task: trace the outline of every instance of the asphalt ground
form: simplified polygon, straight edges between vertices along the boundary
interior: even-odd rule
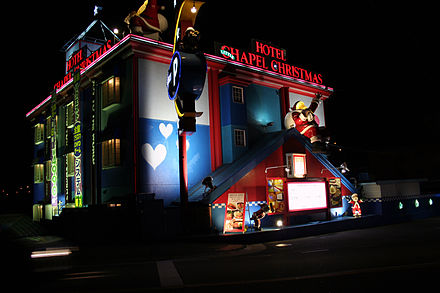
[[[62,257],[41,258],[31,263],[32,271],[27,279],[35,286],[35,292],[61,291],[66,292],[136,292],[155,291],[178,292],[218,292],[242,290],[246,292],[274,290],[286,290],[290,292],[365,292],[373,290],[400,292],[420,292],[436,289],[440,263],[440,217],[396,224],[337,232],[299,238],[248,244],[195,241],[181,241],[146,244],[138,243],[72,246],[70,255]],[[28,284],[22,282],[18,285]]]

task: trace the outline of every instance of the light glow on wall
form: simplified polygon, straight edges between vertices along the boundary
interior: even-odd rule
[[[327,199],[326,186],[325,182],[288,182],[288,204],[290,212],[310,210],[321,209],[327,208]]]

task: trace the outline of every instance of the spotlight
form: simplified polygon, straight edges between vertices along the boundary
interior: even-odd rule
[[[283,221],[281,220],[277,220],[276,224],[278,228],[279,227],[282,227],[283,225]]]
[[[206,193],[206,191],[209,187],[208,193],[214,190],[216,187],[213,183],[213,177],[209,176],[205,177],[202,181],[202,185],[206,187],[205,188],[204,193]]]
[[[196,7],[195,6],[195,1],[193,1],[193,7],[191,8],[191,12],[194,13],[198,12],[197,11]]]

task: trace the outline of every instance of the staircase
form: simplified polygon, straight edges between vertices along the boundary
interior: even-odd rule
[[[340,177],[342,182],[351,192],[355,192],[355,189],[351,182],[346,179],[339,170],[332,165],[324,154],[313,153],[311,143],[295,129],[290,129],[266,134],[247,153],[231,164],[225,164],[207,176],[212,176],[214,180],[214,185],[218,186],[204,198],[204,187],[201,183],[195,185],[189,189],[188,195],[188,200],[192,202],[204,201],[208,203],[212,203],[233,185],[286,142],[293,137],[304,145],[306,149],[336,177]]]

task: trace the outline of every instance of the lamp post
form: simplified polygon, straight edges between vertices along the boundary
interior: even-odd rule
[[[205,2],[194,1],[184,0],[181,5],[177,16],[174,40],[173,54],[167,75],[167,81],[168,97],[173,102],[178,118],[179,170],[181,216],[183,231],[188,231],[187,223],[188,203],[188,176],[187,163],[186,136],[196,131],[196,118],[201,116],[203,112],[196,112],[195,107],[195,101],[198,100],[202,93],[205,81],[207,66],[206,60],[204,55],[199,48],[199,32],[193,29],[198,10]]]

